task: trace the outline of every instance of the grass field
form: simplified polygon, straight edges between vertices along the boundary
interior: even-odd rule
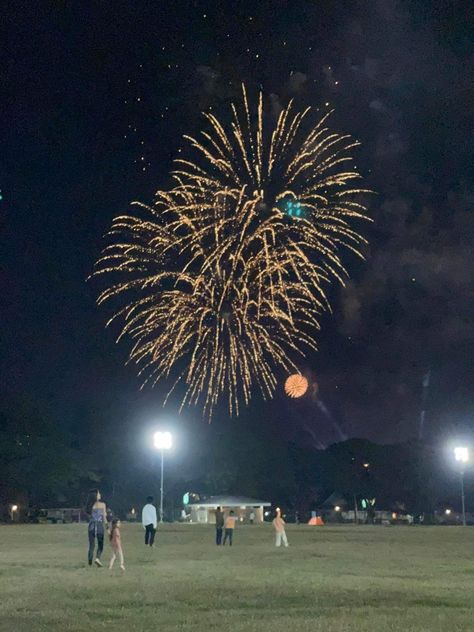
[[[147,549],[142,543],[142,531],[139,525],[127,524],[121,529],[127,571],[90,568],[84,563],[87,552],[86,525],[0,526],[0,630],[20,632],[51,630],[86,631],[108,629],[114,632],[159,630],[286,631],[294,632],[399,631],[449,632],[474,630],[474,529],[459,527],[325,527],[291,526],[287,530],[291,548],[277,550],[273,545],[273,533],[269,525],[237,527],[233,549],[213,546],[213,528],[194,525],[167,525],[158,532],[156,549]],[[106,547],[103,560],[108,563],[110,549]]]

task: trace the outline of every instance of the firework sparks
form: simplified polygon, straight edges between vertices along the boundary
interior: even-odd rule
[[[309,385],[307,378],[300,374],[293,374],[286,379],[284,388],[287,395],[292,398],[298,398],[303,396],[307,391]]]
[[[328,306],[323,287],[334,278],[342,282],[346,273],[340,257],[341,246],[359,253],[364,240],[352,227],[353,220],[368,218],[360,196],[367,191],[351,186],[360,177],[355,169],[343,170],[344,165],[351,162],[350,151],[357,143],[327,129],[327,114],[309,132],[302,129],[309,110],[293,113],[291,102],[266,132],[263,99],[260,94],[255,121],[251,117],[249,104],[244,88],[242,112],[232,105],[233,119],[228,129],[212,114],[206,114],[211,129],[202,133],[202,141],[185,136],[197,158],[176,160],[173,189],[158,192],[153,206],[145,207],[148,219],[130,216],[116,217],[110,233],[113,243],[105,249],[94,273],[112,278],[114,282],[98,297],[99,304],[117,298],[124,306],[112,317],[123,322],[120,337],[129,337],[134,341],[130,359],[138,364],[145,382],[154,384],[162,379],[173,380],[171,391],[182,381],[186,387],[183,403],[201,404],[209,414],[222,397],[227,397],[230,411],[238,413],[240,401],[248,403],[255,385],[265,397],[271,397],[276,387],[276,370],[297,371],[295,363],[308,347],[315,348],[314,335],[319,328],[318,317]]]

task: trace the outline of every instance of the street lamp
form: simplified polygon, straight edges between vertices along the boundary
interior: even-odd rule
[[[169,450],[172,446],[172,436],[170,432],[163,432],[159,431],[154,433],[154,447],[161,451],[161,473],[160,496],[160,523],[163,523],[163,499],[164,491],[163,493],[164,470],[164,450]]]
[[[461,490],[462,512],[462,522],[463,526],[466,526],[465,502],[464,485],[464,468],[465,464],[469,461],[469,451],[468,447],[464,446],[459,446],[454,448],[454,453],[455,459],[460,465],[460,474]]]

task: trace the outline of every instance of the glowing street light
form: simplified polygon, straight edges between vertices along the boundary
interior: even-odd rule
[[[340,512],[341,508],[340,506],[336,505],[334,508],[334,509],[336,512]]]
[[[451,508],[450,510],[449,508],[445,510],[445,514],[447,515],[451,515]]]
[[[465,446],[459,446],[454,448],[454,450],[455,460],[464,464],[468,462],[469,460],[469,449]]]
[[[153,442],[154,440],[154,447],[161,451],[161,470],[160,493],[160,523],[163,523],[163,503],[164,489],[163,485],[164,481],[164,451],[172,448],[172,436],[170,432],[165,432],[157,431],[154,434]]]
[[[454,455],[455,459],[460,465],[460,476],[461,490],[462,512],[462,522],[463,526],[466,526],[465,502],[464,483],[464,467],[469,460],[470,459],[469,448],[465,446],[458,446],[454,448]]]

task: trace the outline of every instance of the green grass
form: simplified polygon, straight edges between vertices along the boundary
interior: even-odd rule
[[[195,525],[167,525],[159,530],[156,549],[149,550],[142,543],[142,528],[138,525],[127,524],[121,528],[127,571],[90,568],[85,564],[87,541],[86,525],[0,526],[0,630],[20,632],[51,630],[91,631],[108,629],[114,632],[164,630],[251,632],[255,631],[324,632],[368,631],[387,632],[449,632],[474,630],[474,566],[473,529],[456,527],[287,527],[290,549],[276,549],[273,545],[273,534],[270,526],[241,526],[236,529],[233,549],[213,546],[213,528]],[[103,560],[108,563],[110,550],[107,546]]]

